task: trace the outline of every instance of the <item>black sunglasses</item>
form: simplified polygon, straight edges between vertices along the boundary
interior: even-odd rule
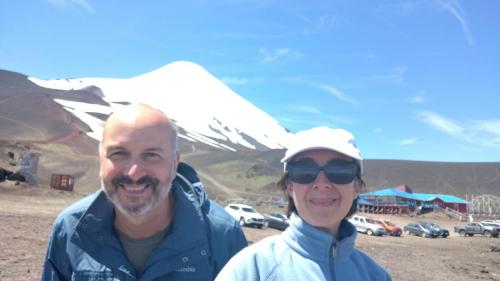
[[[347,184],[352,182],[360,172],[358,164],[354,161],[350,161],[335,159],[329,161],[323,166],[319,166],[312,158],[306,158],[288,163],[286,170],[288,173],[288,178],[292,181],[301,184],[307,184],[313,182],[321,171],[323,171],[330,182],[337,184]]]

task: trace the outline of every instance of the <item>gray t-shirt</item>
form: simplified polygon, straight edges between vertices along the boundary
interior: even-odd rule
[[[149,237],[137,239],[128,236],[122,232],[116,229],[119,239],[120,240],[128,258],[128,259],[134,268],[137,273],[137,276],[141,276],[140,275],[144,269],[144,265],[151,254],[154,250],[164,239],[165,235],[168,231],[169,227],[168,227]]]

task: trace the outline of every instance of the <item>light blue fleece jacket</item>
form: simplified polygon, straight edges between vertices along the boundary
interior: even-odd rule
[[[216,281],[237,280],[245,281],[260,280],[271,281],[309,280],[327,280],[331,281],[342,280],[356,281],[360,280],[367,281],[373,280],[380,281],[391,280],[389,274],[371,258],[362,252],[354,248],[355,240],[357,233],[355,227],[346,220],[342,221],[339,231],[340,240],[336,240],[334,236],[307,223],[297,215],[291,214],[290,225],[282,234],[266,238],[244,249],[231,259],[217,276]]]

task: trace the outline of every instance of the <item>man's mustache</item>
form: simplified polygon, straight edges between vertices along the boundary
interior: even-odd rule
[[[153,187],[155,187],[159,184],[159,180],[158,179],[148,175],[146,175],[140,178],[136,181],[135,181],[128,176],[124,175],[120,175],[122,176],[115,177],[111,182],[114,187],[117,188],[121,185],[127,184],[132,185],[132,184],[139,185],[149,185]]]

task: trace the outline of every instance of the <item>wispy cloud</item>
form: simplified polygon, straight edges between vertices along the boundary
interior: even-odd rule
[[[317,108],[312,106],[308,106],[303,105],[299,106],[295,106],[291,108],[292,110],[303,113],[321,114],[321,111]]]
[[[346,94],[342,92],[335,87],[334,86],[325,84],[317,83],[318,84],[313,84],[313,86],[322,90],[326,92],[340,100],[351,104],[354,105],[358,105],[358,102],[354,99]]]
[[[376,128],[372,131],[378,134],[382,133],[382,129],[380,128]]]
[[[276,119],[281,124],[286,128],[287,127],[296,127],[298,126],[303,127],[307,127],[320,126],[317,120],[311,120],[307,119],[302,116],[277,116]]]
[[[303,57],[301,53],[295,50],[293,50],[289,48],[278,48],[273,50],[269,50],[265,48],[260,48],[259,50],[259,54],[263,57],[262,62],[265,63],[271,63],[288,58],[296,58]]]
[[[331,28],[335,26],[337,21],[337,17],[334,15],[328,15],[324,16],[320,16],[318,19],[318,22],[319,26],[328,27],[326,28]]]
[[[220,51],[218,51],[214,49],[205,48],[201,47],[195,47],[192,49],[196,52],[206,55],[214,56],[219,57],[227,57],[227,53]]]
[[[82,8],[88,12],[90,13],[94,13],[95,11],[93,7],[85,0],[45,0],[49,3],[55,6],[60,7],[64,7],[72,5],[76,5]]]
[[[411,145],[417,143],[417,138],[412,138],[408,139],[404,139],[399,141],[398,144],[401,145]]]
[[[500,147],[500,120],[475,120],[472,124],[474,130],[487,135],[489,137],[482,142],[486,145],[495,145],[493,146],[499,145]]]
[[[397,66],[393,68],[389,74],[378,75],[374,75],[370,77],[373,79],[380,80],[386,80],[394,82],[401,83],[405,81],[404,76],[407,70],[407,66]]]
[[[463,132],[462,127],[457,124],[453,121],[446,118],[436,113],[428,111],[422,111],[418,113],[418,114],[422,121],[441,131],[454,136],[460,136]]]
[[[239,32],[213,32],[215,33],[210,33],[206,35],[209,36],[213,38],[222,39],[248,39],[255,40],[270,39],[274,39],[285,38],[287,34],[261,33]]]
[[[459,21],[468,44],[470,45],[474,45],[474,41],[471,30],[470,31],[469,25],[466,19],[466,15],[464,10],[462,8],[458,0],[436,0],[438,4],[448,11],[449,12]]]
[[[467,20],[466,14],[461,5],[459,0],[435,0],[427,1],[429,0],[418,1],[413,0],[409,1],[395,1],[395,3],[385,4],[378,7],[375,11],[378,13],[387,13],[387,12],[396,14],[407,15],[411,14],[423,8],[429,7],[429,4],[433,5],[435,3],[448,12],[456,19],[457,19],[460,24],[465,37],[469,45],[474,45],[474,39],[469,24]]]
[[[487,121],[483,120],[477,120],[473,122],[475,123],[474,124],[478,129],[500,136],[500,120],[491,120]]]
[[[364,51],[359,52],[355,52],[335,53],[330,53],[325,56],[335,58],[339,59],[354,60],[359,60],[371,62],[375,62],[378,58],[378,56],[372,52],[370,51]]]
[[[358,122],[355,118],[343,116],[339,116],[335,115],[336,116],[331,115],[330,116],[326,116],[327,120],[337,124],[355,124]]]
[[[119,28],[120,29],[112,30],[120,36],[129,40],[140,42],[153,45],[160,47],[164,47],[164,44],[161,43],[141,33],[130,30]]]
[[[224,83],[228,85],[235,85],[239,86],[241,85],[245,85],[249,83],[249,79],[244,77],[239,78],[237,77],[222,77],[221,80]]]
[[[412,103],[416,104],[420,104],[425,102],[429,99],[424,96],[425,92],[423,91],[418,91],[416,95],[410,98],[409,102]]]
[[[306,128],[304,127],[326,126],[335,128],[336,127],[342,127],[346,124],[353,124],[357,123],[357,120],[350,117],[329,115],[320,109],[316,107],[312,106],[293,105],[287,105],[287,108],[293,110],[289,114],[275,117],[278,121],[286,127],[289,125],[291,127],[299,127]]]
[[[415,96],[410,99],[410,103],[421,104],[419,103],[424,103],[427,99],[421,96],[417,95],[418,96]]]
[[[323,15],[315,17],[317,18],[312,19],[299,13],[291,13],[309,25],[314,26],[324,26],[329,27],[334,26],[336,19],[335,15],[321,16]]]
[[[325,121],[325,126],[337,126],[335,124],[353,124],[358,123],[356,119],[350,117],[334,115],[329,115],[317,107],[306,105],[295,105],[286,107],[299,114],[300,118],[302,119],[306,118],[304,114],[312,114],[315,116],[308,115],[312,122],[309,123],[313,124],[321,121],[319,119]]]
[[[485,150],[479,147],[475,147],[468,145],[464,145],[460,144],[456,146],[458,147],[458,148],[464,151],[466,151],[480,153],[484,151]]]
[[[266,80],[264,79],[266,78],[258,77],[223,77],[222,76],[221,81],[227,85],[233,85],[240,86],[244,85],[261,83]]]
[[[375,11],[375,12],[379,13],[383,13],[387,12],[400,14],[405,15],[407,15],[413,13],[420,4],[420,3],[413,0],[411,1],[399,1],[392,3],[388,4],[384,4],[378,7]]]
[[[307,24],[307,26],[303,28],[303,33],[306,35],[311,35],[331,30],[336,24],[337,20],[337,17],[333,15],[329,15],[325,16],[320,16],[314,19],[310,19],[306,17],[302,16],[301,17]]]
[[[441,131],[449,135],[474,146],[491,147],[500,147],[500,119],[494,120],[477,120],[461,122],[462,126],[458,123],[433,112],[423,111],[418,113],[419,118],[424,122]]]
[[[338,17],[333,14],[317,14],[313,17],[305,15],[304,10],[293,10],[287,9],[288,13],[297,18],[304,24],[303,30],[301,32],[305,35],[312,35],[323,32],[327,32],[333,28],[337,25]]]

